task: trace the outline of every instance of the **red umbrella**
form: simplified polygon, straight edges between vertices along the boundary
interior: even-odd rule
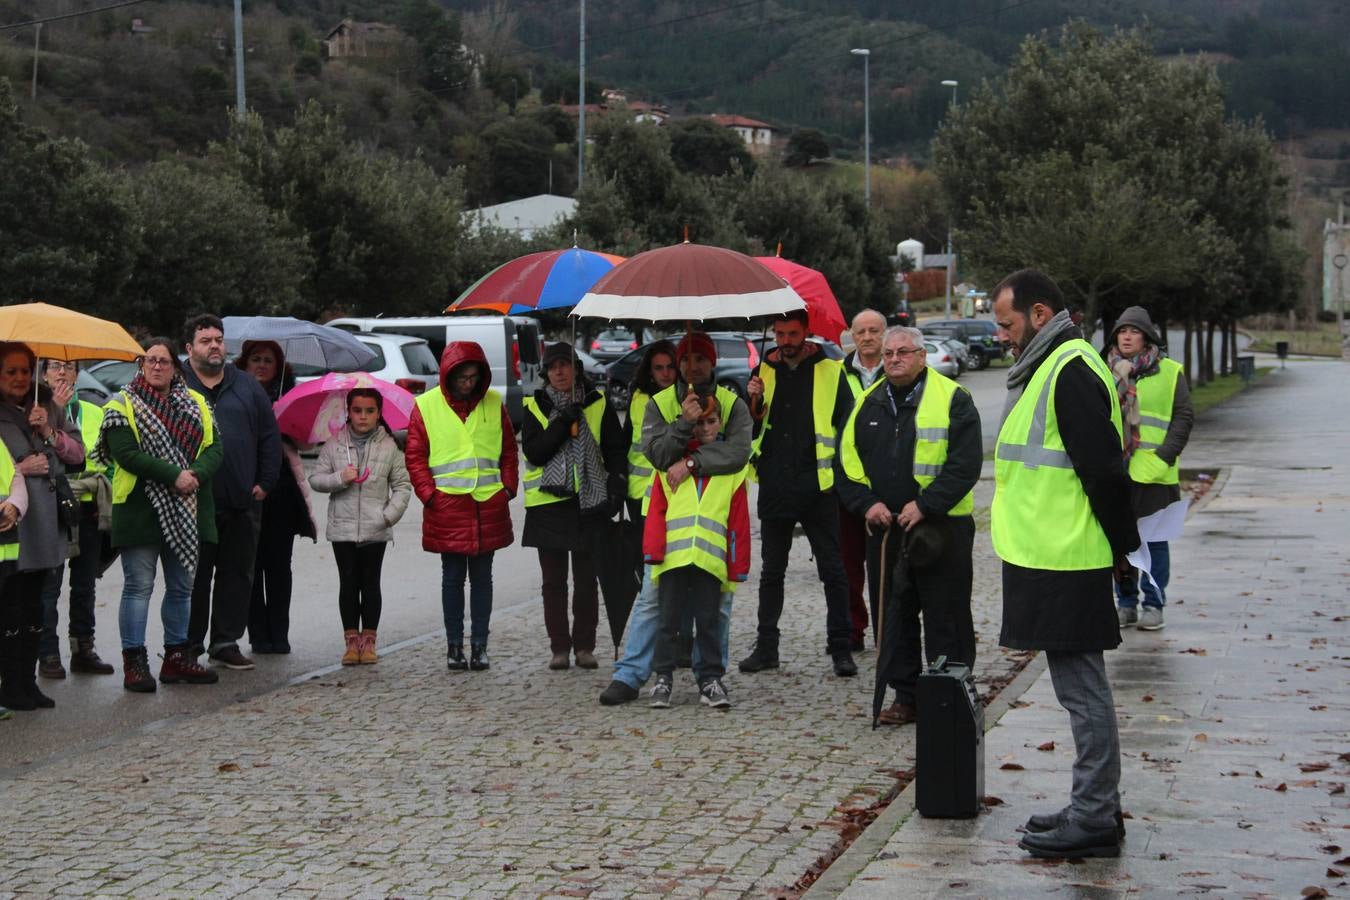
[[[729,317],[751,317],[777,314],[806,307],[804,302],[785,281],[748,256],[726,249],[687,242],[642,253],[624,261],[599,280],[573,309],[572,316],[592,316],[609,319],[630,319],[691,321]]]
[[[819,271],[776,256],[770,257],[755,257],[755,260],[786,281],[805,301],[808,314],[808,332],[839,344],[842,334],[848,327],[837,300],[824,275]]]

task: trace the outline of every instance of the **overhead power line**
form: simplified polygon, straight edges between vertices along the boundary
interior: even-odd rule
[[[0,31],[16,30],[56,21],[74,18],[129,6],[145,2],[145,0],[123,0],[119,2],[90,9],[35,19],[20,23],[0,25]]]

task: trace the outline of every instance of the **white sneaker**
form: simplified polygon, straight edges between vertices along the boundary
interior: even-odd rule
[[[1165,624],[1162,608],[1149,606],[1145,606],[1140,614],[1138,625],[1138,629],[1143,630],[1154,631],[1162,629]]]
[[[1120,628],[1134,627],[1138,620],[1138,613],[1136,607],[1117,607],[1118,621]]]
[[[673,690],[672,679],[668,676],[658,675],[650,694],[649,708],[669,708],[671,704],[671,698]]]

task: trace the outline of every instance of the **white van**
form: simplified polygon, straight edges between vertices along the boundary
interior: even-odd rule
[[[542,386],[542,350],[538,322],[527,317],[489,316],[366,317],[345,317],[325,323],[348,331],[402,334],[424,339],[438,362],[446,345],[454,341],[474,341],[482,347],[492,373],[492,387],[502,393],[512,422],[518,430],[521,422],[523,398]]]

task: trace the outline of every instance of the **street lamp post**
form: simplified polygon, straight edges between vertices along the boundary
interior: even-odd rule
[[[946,285],[944,306],[946,318],[950,319],[952,314],[952,282],[954,275],[953,253],[951,220],[950,213],[947,232],[947,245],[946,249],[947,261]],[[959,81],[948,79],[941,82],[943,86],[952,88],[952,96],[951,109],[955,109],[957,105],[957,89]]]
[[[863,57],[864,64],[864,116],[865,120],[864,129],[865,170],[865,206],[870,207],[870,190],[871,186],[870,169],[870,49],[862,48],[855,48],[849,52],[854,55]]]
[[[236,93],[236,118],[242,123],[246,118],[246,106],[244,60],[245,55],[242,14],[242,0],[234,0],[233,9],[235,69]]]

